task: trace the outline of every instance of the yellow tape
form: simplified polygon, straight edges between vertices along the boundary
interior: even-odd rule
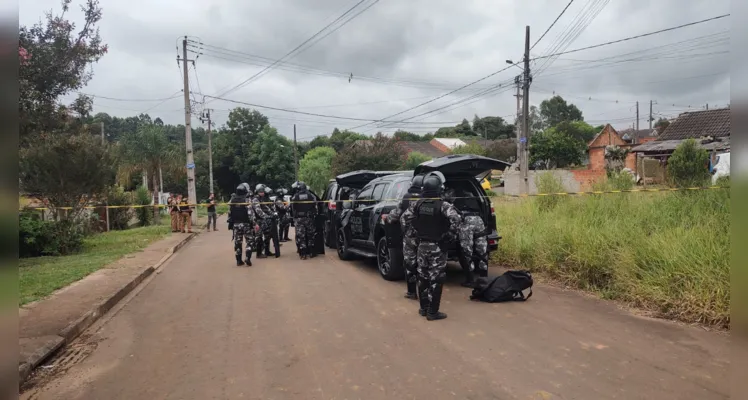
[[[569,192],[549,193],[527,194],[494,196],[486,196],[490,198],[508,197],[521,198],[530,197],[561,196],[594,194],[602,194],[648,192],[684,191],[722,189],[729,189],[729,187],[715,186],[707,187],[671,188],[638,189],[601,191]],[[398,202],[402,199],[384,199],[378,200],[373,199],[369,200],[340,200],[336,201],[330,200],[306,201],[284,202],[285,205],[294,204],[309,204],[347,202],[357,201],[358,202]],[[107,208],[111,209],[126,208],[169,208],[173,206],[158,204],[160,205],[123,205],[101,206],[89,206],[81,207],[84,209],[103,209]],[[218,203],[214,206],[247,205],[251,205],[254,203]],[[187,206],[191,208],[198,207],[207,207],[211,204],[200,203],[202,204],[193,204],[181,205],[182,207]],[[28,207],[25,209],[42,210],[46,210],[50,208],[46,207]],[[72,210],[74,207],[56,207],[56,209],[65,210]],[[462,199],[475,198],[475,196],[466,196],[462,197],[456,197],[453,199]],[[259,202],[259,204],[266,205],[271,205],[276,202]],[[438,200],[441,198],[421,198],[431,200]],[[25,208],[19,208],[20,212]]]

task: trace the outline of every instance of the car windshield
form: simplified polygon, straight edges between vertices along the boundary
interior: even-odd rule
[[[388,194],[386,196],[386,200],[400,200],[407,192],[410,186],[410,181],[400,181],[393,184],[390,189]]]

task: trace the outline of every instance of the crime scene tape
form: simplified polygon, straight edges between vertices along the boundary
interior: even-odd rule
[[[483,197],[494,198],[506,197],[515,198],[554,196],[573,196],[628,193],[646,192],[650,193],[657,192],[666,192],[689,191],[708,190],[729,189],[729,186],[708,186],[706,187],[670,188],[636,189],[622,190],[592,191],[547,193],[508,195],[486,196]],[[207,207],[211,205],[203,202],[196,204],[189,204],[167,205],[162,204],[150,205],[101,205],[80,207],[80,209],[108,209],[131,208],[158,208],[185,207],[195,208],[198,207]],[[345,200],[319,200],[287,202],[283,202],[284,205],[297,204],[316,204],[339,203],[357,202],[359,203],[398,202],[403,199],[349,199]],[[277,203],[273,201],[265,201],[267,202],[245,203],[216,203],[215,206],[245,205],[249,206],[254,204],[267,205],[272,205]],[[50,207],[21,207],[18,211],[29,210],[46,210]],[[452,199],[470,199],[478,196],[461,196],[459,197],[449,197]],[[408,200],[426,199],[427,200],[439,200],[442,198],[425,198],[408,198]],[[71,210],[75,207],[55,207],[59,210]]]

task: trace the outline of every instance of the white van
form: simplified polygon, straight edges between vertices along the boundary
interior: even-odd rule
[[[730,177],[730,152],[721,154],[717,155],[716,161],[712,169],[712,184],[716,184],[717,180],[721,177]]]

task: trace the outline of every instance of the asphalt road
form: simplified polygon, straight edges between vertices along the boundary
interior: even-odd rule
[[[281,247],[285,254],[279,259],[256,260],[254,267],[235,267],[229,232],[202,233],[170,260],[140,291],[90,332],[47,369],[51,374],[21,396],[27,399],[491,399],[726,399],[729,392],[728,336],[696,328],[634,316],[609,303],[568,291],[538,285],[532,298],[526,303],[488,304],[470,302],[468,289],[459,286],[459,271],[453,266],[443,302],[447,320],[430,322],[417,315],[417,302],[403,298],[404,284],[383,281],[371,261],[341,262],[333,251],[305,262],[298,259],[290,242]]]

